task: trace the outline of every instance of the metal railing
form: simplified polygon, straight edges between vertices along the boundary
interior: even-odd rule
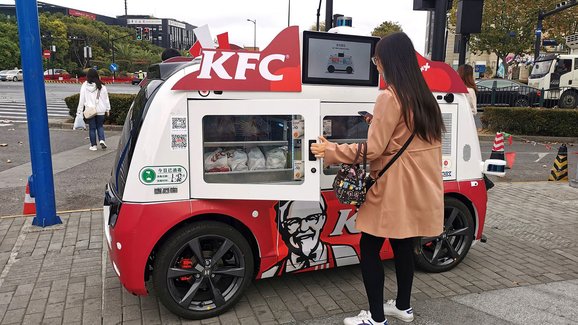
[[[574,91],[566,92],[570,87],[543,89],[538,89],[527,86],[490,87],[478,86],[477,99],[478,109],[485,107],[494,107],[498,106],[509,107],[537,107],[552,108],[560,106],[559,100],[561,96],[564,96],[566,106],[571,103],[571,98],[569,102],[567,97],[569,93],[577,94],[574,96],[578,97],[578,90]]]

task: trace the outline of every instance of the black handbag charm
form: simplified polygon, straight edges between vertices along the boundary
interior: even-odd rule
[[[366,174],[366,169],[367,147],[366,143],[359,143],[355,160],[353,164],[342,164],[333,182],[333,189],[339,202],[343,204],[350,204],[359,206],[366,200],[366,188],[365,184]],[[363,167],[356,163],[362,153],[361,153],[363,149],[363,155],[362,159],[363,163]]]

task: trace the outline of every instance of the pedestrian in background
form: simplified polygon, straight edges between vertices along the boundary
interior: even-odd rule
[[[391,34],[381,39],[377,45],[373,62],[388,85],[388,89],[378,95],[374,108],[374,115],[369,126],[367,142],[367,159],[370,163],[370,174],[374,180],[377,175],[399,150],[408,142],[407,148],[383,175],[379,177],[367,193],[366,200],[359,209],[356,220],[356,228],[361,231],[360,248],[362,275],[369,302],[369,312],[362,310],[358,316],[345,318],[343,324],[350,325],[370,324],[374,325],[387,324],[386,314],[407,322],[413,321],[414,317],[410,303],[414,274],[414,244],[418,237],[437,237],[442,233],[444,214],[441,143],[442,133],[445,129],[439,105],[429,89],[422,75],[412,42],[406,34],[401,32]],[[319,158],[323,158],[326,165],[340,163],[361,163],[362,157],[355,161],[358,148],[358,144],[337,144],[320,137],[320,143],[311,145],[311,151]],[[379,254],[386,238],[388,238],[393,250],[397,283],[397,298],[384,303],[384,268]]]
[[[466,96],[472,112],[475,116],[477,113],[477,97],[476,95],[478,91],[474,78],[473,70],[472,66],[466,64],[458,67],[457,71],[464,83],[467,88],[468,92]]]
[[[96,108],[96,115],[93,116],[87,119],[89,126],[89,134],[91,146],[88,149],[92,151],[97,151],[97,133],[98,135],[99,143],[102,149],[106,149],[105,137],[103,125],[104,124],[105,116],[109,116],[110,104],[108,93],[106,88],[100,79],[98,73],[95,69],[89,69],[87,73],[87,80],[82,85],[80,91],[80,96],[77,111],[77,115],[81,115],[87,106]]]

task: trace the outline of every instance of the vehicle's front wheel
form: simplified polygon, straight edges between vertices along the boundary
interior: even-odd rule
[[[160,248],[155,259],[153,273],[153,283],[160,300],[169,310],[178,315],[190,319],[202,319],[217,316],[235,304],[252,280],[254,267],[254,258],[250,247],[247,241],[237,230],[226,224],[215,222],[201,222],[187,226],[173,234]]]
[[[331,73],[335,72],[335,67],[333,65],[329,65],[327,69],[329,73]]]
[[[352,74],[353,72],[353,68],[352,67],[348,67],[347,66],[346,71],[348,74]]]
[[[560,108],[576,108],[578,104],[578,91],[570,90],[568,90],[563,93],[562,94],[559,100],[559,104]]]
[[[416,265],[425,271],[438,273],[448,271],[458,265],[467,254],[474,239],[474,225],[473,218],[468,208],[460,200],[450,197],[446,197],[445,200],[443,233],[437,237],[424,237],[416,239],[415,256]]]
[[[16,82],[18,81],[18,77],[14,76],[16,77],[13,77],[13,81]]]

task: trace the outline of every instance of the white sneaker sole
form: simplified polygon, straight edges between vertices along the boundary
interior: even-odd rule
[[[384,311],[384,315],[393,317],[404,322],[408,323],[413,322],[414,319],[413,315],[411,318],[409,317],[400,316],[400,315],[392,313],[385,313]]]

